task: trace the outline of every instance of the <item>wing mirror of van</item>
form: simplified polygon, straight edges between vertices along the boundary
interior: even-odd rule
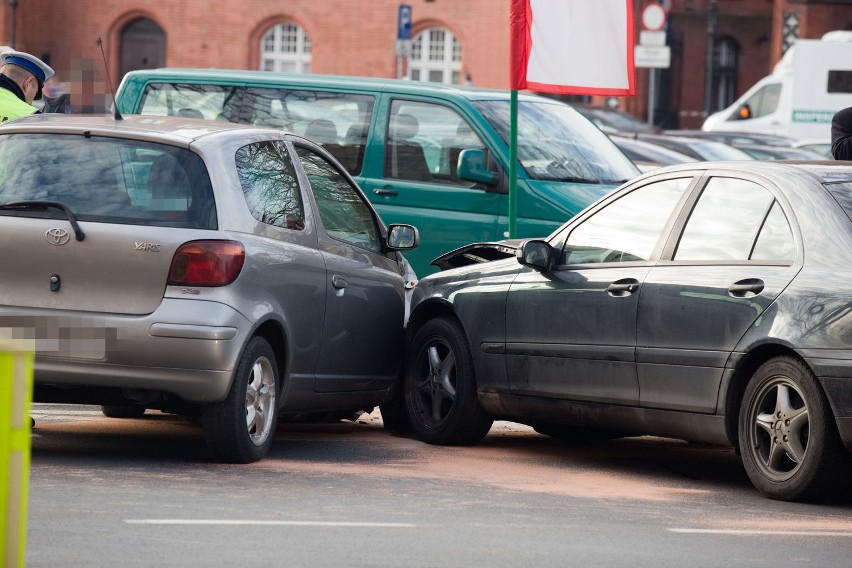
[[[457,174],[459,179],[488,185],[492,185],[496,183],[498,178],[498,174],[487,169],[487,158],[484,150],[476,148],[469,148],[461,151],[459,155],[457,167]]]
[[[402,224],[392,224],[388,227],[387,246],[388,250],[410,250],[416,248],[419,244],[419,233],[415,226]]]
[[[520,264],[531,267],[540,271],[545,271],[550,270],[553,250],[549,243],[543,240],[530,240],[523,243],[516,253],[517,259]]]

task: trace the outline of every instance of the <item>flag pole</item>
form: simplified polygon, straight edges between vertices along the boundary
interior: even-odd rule
[[[509,210],[508,214],[509,230],[509,238],[514,239],[517,235],[517,131],[518,109],[518,90],[512,89],[510,97],[510,139],[509,143],[510,147],[509,164]]]

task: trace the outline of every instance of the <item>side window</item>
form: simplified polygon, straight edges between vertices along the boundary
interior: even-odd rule
[[[282,129],[304,136],[326,148],[343,166],[352,175],[361,173],[368,128],[371,119],[375,101],[373,96],[348,93],[277,89],[257,89],[247,89],[240,115],[240,122]]]
[[[694,208],[686,225],[677,248],[674,259],[684,261],[708,260],[721,261],[770,260],[777,261],[792,260],[795,252],[795,244],[787,219],[771,193],[756,183],[740,179],[717,177],[710,180]]]
[[[744,117],[737,113],[728,120],[734,120],[759,118],[773,113],[777,109],[782,85],[779,83],[767,85],[761,88],[745,101],[744,105],[748,105],[750,112],[748,116]]]
[[[246,201],[253,216],[260,221],[267,224],[294,230],[302,230],[305,226],[303,202],[297,177],[284,141],[275,140],[250,144],[239,149],[236,154],[237,171]]]
[[[467,121],[455,111],[442,105],[400,100],[394,100],[390,108],[385,155],[384,178],[452,184],[469,187],[473,184],[459,180],[457,173],[458,158],[462,150],[469,148],[485,149],[485,145]]]
[[[573,230],[567,240],[563,251],[562,264],[578,264],[612,262],[644,261],[649,259],[676,205],[693,178],[679,178],[652,183],[635,190],[606,206]]]
[[[326,231],[333,238],[375,252],[381,252],[381,243],[379,230],[369,207],[358,192],[336,168],[322,157],[305,148],[297,146],[296,150],[311,186],[321,219]]]
[[[146,86],[139,109],[138,114],[148,115],[179,116],[236,122],[238,107],[237,87],[213,85],[153,83]]]

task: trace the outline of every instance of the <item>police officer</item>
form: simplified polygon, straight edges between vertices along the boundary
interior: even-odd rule
[[[0,71],[0,122],[31,114],[36,110],[31,101],[41,99],[44,82],[50,77],[54,75],[54,70],[38,58],[30,54],[13,50],[2,53]]]

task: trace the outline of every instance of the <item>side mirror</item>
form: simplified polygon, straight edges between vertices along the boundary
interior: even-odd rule
[[[387,246],[388,250],[410,250],[416,248],[419,244],[419,233],[415,226],[402,224],[392,224],[388,227]]]
[[[741,120],[750,119],[752,115],[749,104],[744,104],[739,108],[737,117]]]
[[[458,178],[467,181],[471,181],[488,185],[494,185],[498,178],[498,174],[487,170],[487,159],[485,151],[477,148],[469,148],[461,151],[458,158],[457,171]]]
[[[541,271],[549,270],[551,266],[552,248],[545,240],[530,240],[523,243],[521,247],[516,254],[518,262],[523,265],[528,266]]]

